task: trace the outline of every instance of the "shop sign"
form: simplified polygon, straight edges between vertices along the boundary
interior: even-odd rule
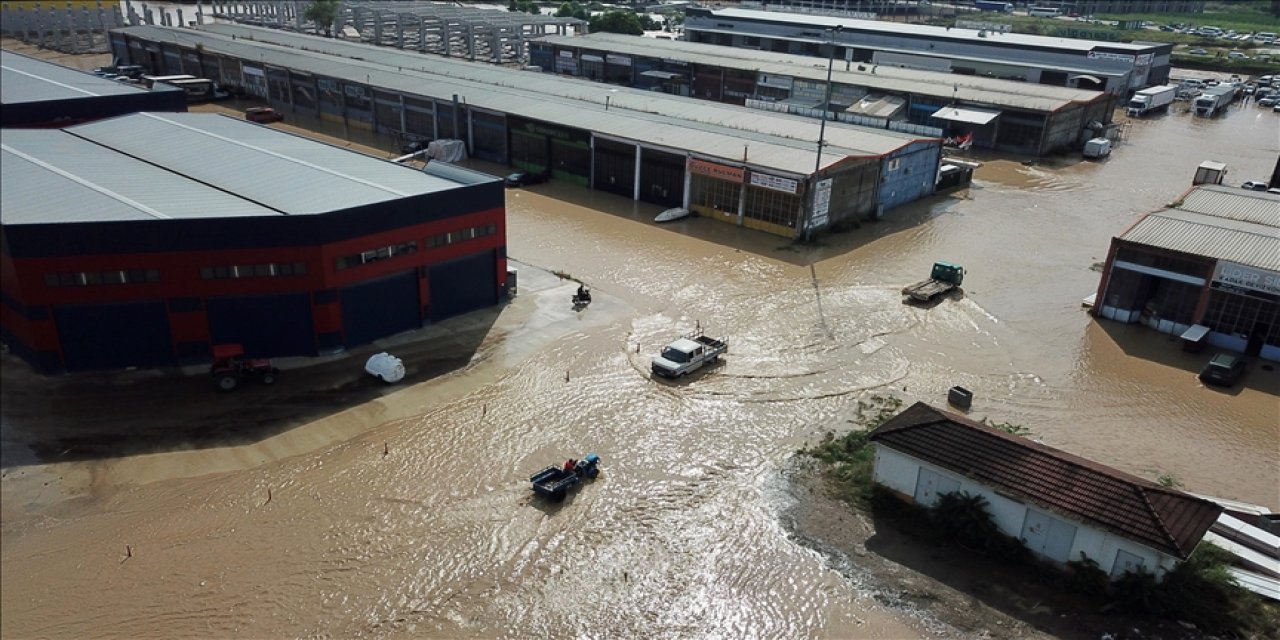
[[[811,228],[822,227],[828,223],[832,184],[832,179],[828,178],[820,181],[815,186],[814,193],[813,214],[811,218]]]
[[[632,66],[632,61],[631,57],[609,54],[605,56],[608,63],[626,66]]]
[[[558,53],[559,57],[563,58],[567,58],[571,59],[574,58],[574,52],[571,50],[559,50]]]
[[[743,169],[689,158],[687,166],[690,173],[701,175],[717,179],[741,184],[744,181],[745,173]]]
[[[1134,55],[1105,52],[1090,51],[1088,54],[1089,59],[1111,60],[1113,61],[1128,62],[1132,63],[1136,60]]]
[[[792,194],[796,193],[798,189],[798,181],[793,179],[759,173],[753,171],[750,176],[750,185]]]
[[[1280,273],[1237,264],[1230,262],[1219,260],[1216,266],[1213,278],[1214,283],[1252,291],[1256,291],[1280,296]]]
[[[581,61],[586,62],[604,63],[604,58],[598,55],[588,54],[583,53],[580,57]]]

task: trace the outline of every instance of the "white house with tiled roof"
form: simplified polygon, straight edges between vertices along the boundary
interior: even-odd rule
[[[1034,554],[1059,564],[1088,557],[1114,578],[1139,568],[1160,577],[1190,555],[1222,511],[1220,505],[955,415],[918,402],[873,431],[869,437],[876,449],[874,479],[904,499],[925,506],[932,506],[943,493],[961,492],[984,497],[997,528],[1006,534],[1020,539]]]

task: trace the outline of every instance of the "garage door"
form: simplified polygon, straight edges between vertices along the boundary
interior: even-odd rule
[[[429,274],[430,296],[430,318],[434,322],[497,303],[496,259],[492,250],[475,255],[432,267]]]
[[[166,305],[163,301],[138,302],[92,305],[66,305],[54,307],[54,314],[63,351],[65,366],[68,371],[119,369],[132,366],[149,367],[173,364],[175,360]]]
[[[315,355],[316,350],[310,293],[299,293],[212,298],[207,301],[207,312],[213,344],[239,343],[243,345],[247,355],[255,357],[269,357]]]
[[[364,344],[380,338],[420,327],[418,279],[416,269],[405,272],[340,289],[345,339],[344,343],[348,347]]]

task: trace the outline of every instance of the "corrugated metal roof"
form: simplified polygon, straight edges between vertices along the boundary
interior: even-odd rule
[[[1011,33],[988,33],[988,37],[980,37],[979,30],[894,22],[863,20],[842,17],[765,11],[745,9],[728,8],[712,10],[712,15],[717,18],[738,19],[769,23],[792,24],[823,29],[840,25],[847,32],[875,32],[887,35],[904,35],[923,36],[938,40],[964,41],[982,44],[994,42],[1019,45],[1030,48],[1050,48],[1087,52],[1097,48],[1131,52],[1135,54],[1148,53],[1162,45],[1112,42]]]
[[[6,105],[101,96],[145,93],[145,89],[103,78],[84,72],[5,50],[0,52],[0,104]]]
[[[4,225],[67,222],[102,222],[153,219],[280,215],[275,211],[213,187],[196,182],[167,170],[56,129],[4,129],[0,137],[2,187],[0,191],[0,214]]]
[[[325,38],[233,25],[208,26],[217,33],[149,26],[129,27],[121,31],[145,39],[194,47],[198,42],[208,51],[309,73],[359,82],[401,93],[450,101],[455,95],[470,106],[553,123],[571,122],[576,127],[619,138],[651,143],[726,161],[741,162],[745,146],[749,147],[747,163],[804,176],[812,172],[819,127],[815,119],[774,113],[627,88],[607,86],[584,80],[522,71]],[[828,122],[824,157],[830,166],[845,156],[876,156],[889,154],[922,138],[913,135]]]
[[[1222,218],[1245,221],[1280,229],[1280,195],[1237,188],[1214,185],[1200,187],[1187,194],[1179,206],[1180,210],[1202,213]]]
[[[1213,215],[1172,209],[1149,213],[1121,236],[1122,240],[1200,256],[1205,256],[1269,270],[1280,271],[1280,228]]]
[[[185,177],[222,189],[287,214],[315,214],[455,188],[457,183],[424,174],[411,168],[224,115],[191,113],[159,114],[143,113],[71,127],[71,133],[170,170]]]
[[[918,402],[871,432],[871,441],[951,471],[976,483],[1098,529],[1113,533],[1185,560],[1223,511],[1221,506],[1019,436],[1015,436]]]
[[[832,71],[833,82],[866,87],[870,89],[937,97],[950,102],[954,98],[964,103],[981,104],[1049,112],[1074,104],[1108,99],[1105,93],[1070,88],[878,65],[873,73],[871,64],[847,64],[838,59]],[[555,46],[589,48],[624,55],[645,56],[728,68],[825,82],[827,61],[815,57],[707,44],[629,36],[618,34],[596,33],[583,36],[548,36],[534,40]]]
[[[458,183],[401,165],[224,115],[192,113],[139,113],[58,130],[5,130],[3,134],[3,215],[5,224],[174,218],[316,214],[455,188]]]

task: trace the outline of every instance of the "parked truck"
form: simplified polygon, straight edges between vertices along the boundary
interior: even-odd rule
[[[930,278],[916,283],[903,288],[902,293],[905,297],[905,301],[928,302],[940,295],[947,293],[961,286],[965,273],[963,267],[952,263],[940,261],[933,265]]]
[[[593,453],[580,460],[569,459],[562,465],[549,466],[530,477],[531,487],[535,494],[556,502],[563,501],[569,491],[581,484],[586,479],[595,479],[599,473],[599,457]]]
[[[654,358],[651,365],[653,374],[668,378],[678,378],[683,377],[709,363],[716,362],[722,354],[727,353],[727,340],[712,338],[700,333],[683,337],[667,345],[658,357]]]
[[[1178,87],[1174,85],[1161,86],[1146,88],[1135,93],[1128,104],[1126,113],[1130,117],[1141,117],[1152,112],[1167,110],[1169,106],[1174,100],[1178,91]]]
[[[1197,116],[1212,117],[1225,109],[1235,98],[1238,88],[1229,84],[1222,84],[1206,88],[1201,95],[1194,100],[1194,111]]]

